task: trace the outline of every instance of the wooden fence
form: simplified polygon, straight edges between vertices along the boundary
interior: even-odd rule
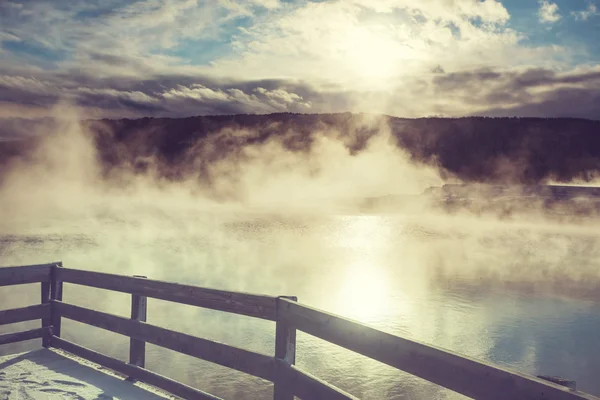
[[[0,286],[36,283],[41,283],[41,303],[27,307],[0,311],[0,325],[41,319],[42,328],[0,335],[0,344],[41,338],[43,346],[61,349],[186,399],[218,399],[218,397],[147,370],[145,366],[145,343],[150,343],[227,367],[273,382],[275,400],[292,400],[294,396],[304,399],[356,399],[352,395],[321,380],[295,366],[296,330],[302,331],[470,397],[480,399],[544,399],[548,400],[579,399],[600,399],[594,396],[532,376],[490,364],[435,347],[386,333],[357,322],[300,304],[295,297],[276,297],[218,290],[134,277],[65,268],[60,262],[51,264],[0,268]],[[182,333],[146,323],[146,301],[148,297],[275,321],[275,355],[270,356]],[[130,351],[128,363],[86,348],[61,338],[61,321],[63,317],[130,337]],[[64,282],[132,294],[131,319],[82,307],[64,302],[62,292]]]

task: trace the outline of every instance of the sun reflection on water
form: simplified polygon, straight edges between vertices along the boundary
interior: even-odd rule
[[[335,244],[342,249],[341,254],[342,264],[337,272],[333,287],[335,288],[334,302],[333,306],[335,311],[345,316],[365,322],[376,323],[383,320],[394,308],[397,313],[399,308],[409,307],[409,302],[394,283],[390,255],[390,250],[392,243],[392,232],[389,221],[385,217],[373,216],[354,217],[341,219],[342,225],[337,232]]]
[[[349,266],[346,273],[340,280],[338,290],[336,291],[338,306],[337,308],[342,315],[363,321],[367,321],[375,319],[386,313],[387,308],[389,308],[390,288],[386,275],[383,270],[368,263],[356,262],[356,264]]]

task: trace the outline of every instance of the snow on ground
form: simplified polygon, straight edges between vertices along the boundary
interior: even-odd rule
[[[109,372],[94,364],[58,351],[43,349],[0,357],[0,400],[82,399],[103,400],[115,399],[130,400],[138,399],[159,400],[173,398],[149,387],[138,383],[134,384],[124,380],[115,374]]]

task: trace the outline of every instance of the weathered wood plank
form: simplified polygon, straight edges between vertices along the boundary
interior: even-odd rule
[[[278,318],[276,325],[275,357],[285,363],[292,365],[295,363],[296,349],[296,329]],[[277,379],[275,382],[274,391],[274,400],[294,400],[294,393],[291,386],[285,381]],[[297,301],[297,297],[288,297],[286,298],[292,301]],[[278,310],[280,303],[278,298]]]
[[[55,300],[62,301],[63,295],[63,282],[56,279],[57,272],[56,272],[58,268],[62,268],[62,262],[60,262],[55,266],[53,266],[51,271],[50,292],[50,299]],[[60,337],[61,335],[61,319],[60,315],[51,308],[51,314],[50,318],[53,329],[53,335]]]
[[[130,337],[130,350],[129,363],[141,367],[145,367],[145,342]],[[132,295],[131,312],[131,319],[139,321],[146,322],[147,318],[147,297],[134,294]],[[140,278],[147,278],[144,276],[136,276]]]
[[[56,272],[59,280],[66,282],[139,295],[180,303],[271,320],[276,320],[276,297],[218,290],[182,284],[111,274],[65,268],[58,268]]]
[[[0,335],[0,345],[8,344],[12,343],[41,338],[48,334],[51,334],[51,327],[45,327],[43,328],[38,328],[30,330],[13,333],[4,334]]]
[[[389,334],[350,320],[287,300],[281,298],[280,318],[300,330],[412,374],[470,397],[480,399],[523,399],[556,400],[589,399],[600,400],[594,396],[545,381],[541,379],[470,358],[445,350]]]
[[[46,282],[50,280],[50,273],[52,266],[57,263],[51,263],[49,264],[32,265],[26,266],[4,267],[0,267],[0,286],[4,286],[22,284],[41,282]]]
[[[31,306],[0,311],[0,325],[4,325],[9,324],[46,318],[50,316],[50,304],[39,304],[37,305],[33,305]]]
[[[200,338],[160,327],[118,316],[56,301],[52,303],[63,317],[111,331],[117,333],[202,359],[271,381],[274,379],[274,359],[268,356],[206,339]]]
[[[58,337],[53,336],[51,339],[51,346],[83,358],[148,384],[164,390],[170,393],[185,399],[196,400],[221,400],[220,398],[158,374],[134,365],[128,364],[124,362],[78,345]]]
[[[570,380],[555,376],[541,375],[537,375],[537,377],[569,388],[573,390],[577,389],[576,388],[576,381]]]
[[[46,282],[41,282],[41,303],[49,305],[51,288],[50,281]],[[42,328],[51,325],[51,315],[46,317],[42,318],[41,323]],[[49,337],[46,333],[42,340],[42,347],[49,347]],[[52,311],[52,305],[51,308]]]
[[[278,369],[277,376],[278,381],[285,385],[294,395],[304,400],[358,400],[358,398],[300,369],[293,365],[277,360],[278,363],[277,368]]]

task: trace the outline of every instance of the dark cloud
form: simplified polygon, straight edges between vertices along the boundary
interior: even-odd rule
[[[534,101],[516,106],[503,108],[499,107],[488,110],[481,114],[487,116],[515,116],[524,117],[528,116],[541,117],[572,117],[579,118],[600,119],[600,88],[593,89],[583,88],[563,88],[552,91],[541,96]]]
[[[79,105],[107,111],[107,115],[126,115],[180,117],[207,114],[294,112],[299,113],[357,111],[365,111],[400,116],[425,116],[434,114],[450,116],[479,115],[502,116],[577,117],[600,119],[600,71],[590,70],[580,72],[560,73],[547,69],[533,68],[517,72],[486,69],[449,73],[438,73],[426,78],[415,79],[386,94],[374,90],[361,92],[346,90],[339,85],[319,86],[296,80],[276,79],[250,80],[246,81],[219,79],[203,75],[167,74],[147,75],[140,72],[140,78],[128,76],[98,76],[78,70],[52,72],[30,69],[22,71],[6,68],[0,71],[0,101],[23,105],[49,106],[67,98]],[[109,54],[97,53],[95,57],[107,62],[120,63],[120,59]]]
[[[477,112],[478,115],[493,116],[571,117],[595,119],[600,119],[600,71],[585,71],[560,74],[552,70],[540,68],[532,68],[518,72],[510,71],[502,72],[483,70],[448,74],[434,77],[433,82],[436,92],[442,96],[446,95],[467,99],[473,105],[478,105],[489,109]]]
[[[99,108],[109,110],[124,110],[136,112],[140,115],[181,116],[205,114],[259,113],[282,112],[301,112],[331,110],[337,110],[337,103],[343,107],[348,105],[344,91],[330,91],[326,94],[306,83],[294,81],[270,79],[266,80],[240,81],[217,79],[199,75],[155,75],[151,77],[138,79],[127,76],[99,77],[76,70],[56,73],[29,70],[26,77],[21,77],[16,69],[0,71],[0,100],[10,101],[19,104],[51,105],[65,98],[71,99],[80,106]],[[105,61],[119,63],[119,58],[99,53],[95,55]],[[320,106],[315,111],[312,107],[313,103]]]
[[[480,85],[490,81],[495,81],[502,77],[502,74],[488,69],[482,69],[482,70],[458,72],[437,75],[433,78],[433,82],[436,88],[443,91],[448,90],[453,90],[476,84]]]
[[[0,82],[0,101],[8,102],[26,106],[45,106],[49,107],[56,103],[58,99],[56,93],[46,93],[35,91],[35,86],[32,85],[31,89],[24,87],[19,87],[9,86],[1,81]]]
[[[91,52],[86,55],[90,60],[95,61],[101,62],[108,65],[117,66],[122,66],[137,67],[144,66],[139,63],[134,62],[131,57],[107,53],[95,52]]]
[[[515,75],[511,82],[513,88],[517,89],[533,87],[548,86],[562,84],[582,84],[596,81],[600,81],[600,71],[596,71],[579,73],[574,73],[559,75],[552,71],[538,68],[529,70],[521,74]]]
[[[534,68],[507,78],[510,79],[509,88],[513,90],[521,90],[521,89],[539,86],[550,85],[554,83],[556,79],[556,75],[554,71],[538,68]]]
[[[165,107],[153,99],[148,99],[148,101],[143,101],[137,100],[128,97],[126,92],[105,93],[101,92],[90,92],[86,91],[78,94],[78,105],[85,107],[97,107],[109,110],[125,109],[142,114],[154,114],[169,111]]]
[[[451,90],[474,86],[479,87],[485,87],[491,84],[502,85],[504,90],[520,90],[537,87],[550,87],[562,84],[584,84],[592,82],[600,83],[600,71],[588,71],[559,74],[552,70],[541,68],[533,68],[518,72],[510,71],[501,72],[488,69],[484,69],[445,74],[434,77],[433,82],[437,90]]]

